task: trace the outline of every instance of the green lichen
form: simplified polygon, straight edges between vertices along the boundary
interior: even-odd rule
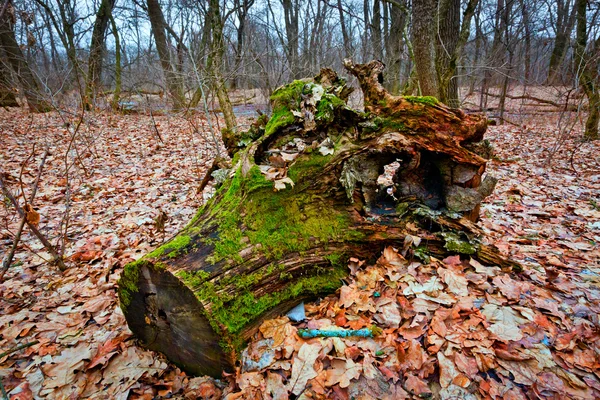
[[[444,232],[439,234],[444,238],[445,242],[444,246],[446,250],[457,253],[470,255],[476,253],[477,249],[475,245],[466,240],[461,239],[457,233],[449,232]]]
[[[439,102],[437,98],[433,96],[403,96],[404,99],[412,103],[422,104],[424,105],[435,106],[439,105]]]

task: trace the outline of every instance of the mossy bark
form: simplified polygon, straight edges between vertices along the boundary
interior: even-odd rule
[[[315,79],[299,80],[276,90],[272,96],[273,114],[268,122],[262,119],[246,133],[224,138],[233,160],[229,168],[222,168],[214,174],[224,180],[214,196],[173,240],[139,260],[126,266],[119,285],[121,305],[131,330],[150,348],[162,352],[189,372],[217,376],[234,364],[241,348],[264,319],[284,313],[300,302],[336,291],[346,274],[348,257],[376,258],[386,245],[403,246],[408,235],[421,237],[423,245],[411,251],[411,256],[423,258],[460,254],[509,269],[517,266],[501,257],[495,248],[482,244],[483,233],[475,223],[480,202],[493,188],[495,180],[483,177],[488,147],[482,140],[486,127],[486,119],[447,107],[430,97],[392,97],[378,81],[384,65],[376,61],[362,66],[346,62],[346,68],[358,78],[364,93],[365,112],[354,111],[345,104],[351,91],[333,71],[325,68]],[[395,162],[400,165],[387,186],[378,182],[385,166]]]

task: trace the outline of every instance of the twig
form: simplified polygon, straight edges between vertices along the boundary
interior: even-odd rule
[[[147,104],[148,102],[149,110],[150,114],[154,129],[155,132],[160,142],[164,144],[164,142],[161,136],[159,131],[158,131],[156,123],[152,112],[152,108],[146,95]]]
[[[22,216],[22,217],[11,248],[4,261],[0,273],[0,282],[1,282],[6,272],[9,268],[19,243],[24,226],[26,222],[27,218],[26,214]],[[49,147],[47,146],[45,151],[42,157],[42,159],[38,168],[38,173],[32,189],[32,192],[29,199],[29,204],[32,204],[36,195],[44,165],[46,161],[47,156],[49,153]],[[25,201],[27,205],[27,199],[23,195]],[[23,188],[22,190],[24,195]]]
[[[3,396],[3,399],[5,400],[9,400],[8,394],[7,393],[2,382],[2,378],[0,375],[0,390]]]
[[[13,195],[10,191],[6,186],[1,174],[0,175],[0,188],[4,194],[10,201],[18,212],[19,216],[24,219],[29,228],[36,237],[41,241],[44,246],[53,257],[53,261],[59,268],[62,271],[66,270],[66,267],[62,258],[58,253],[55,248],[43,234],[32,224],[27,220],[25,211],[21,208]]]
[[[34,341],[18,345],[2,353],[0,353],[0,359],[1,359],[6,356],[23,349],[26,348],[30,347],[39,343],[39,341],[37,340],[32,340]]]

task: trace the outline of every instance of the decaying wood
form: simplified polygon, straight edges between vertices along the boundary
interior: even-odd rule
[[[364,94],[365,112],[355,111],[345,104],[352,89],[331,69],[323,69],[316,78],[297,81],[276,90],[271,97],[273,113],[269,121],[257,121],[246,134],[224,136],[224,143],[233,159],[231,166],[221,166],[213,174],[218,192],[180,233],[163,246],[125,268],[119,290],[121,305],[130,328],[147,347],[162,352],[188,372],[217,376],[234,365],[239,351],[264,319],[282,314],[303,300],[313,299],[338,288],[347,274],[348,257],[377,258],[385,246],[410,247],[407,256],[416,260],[457,254],[510,270],[519,266],[503,258],[493,246],[482,244],[483,233],[476,223],[480,201],[492,191],[496,180],[484,174],[490,147],[483,139],[487,119],[450,108],[429,97],[398,97],[390,95],[380,83],[383,63],[354,64],[348,60],[344,66],[357,78]],[[421,237],[421,245],[411,247],[411,238]],[[386,180],[384,169],[397,167]]]

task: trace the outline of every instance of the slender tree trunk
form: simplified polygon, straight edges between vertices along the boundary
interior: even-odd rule
[[[524,34],[524,45],[525,49],[524,53],[524,86],[527,86],[531,78],[531,37],[532,35],[531,30],[528,6],[524,0],[520,0],[521,10],[523,20]]]
[[[585,138],[591,140],[597,140],[599,137],[598,127],[600,118],[600,86],[598,82],[598,58],[600,55],[600,35],[593,44],[591,51],[587,52],[587,19],[586,0],[575,0],[577,26],[576,31],[575,68],[578,74],[579,82],[583,89],[588,99],[588,107],[589,111],[585,126]]]
[[[344,58],[351,57],[352,53],[352,44],[346,26],[344,11],[342,4],[342,0],[337,0],[337,8],[339,13],[340,27],[341,28],[344,47]]]
[[[90,46],[90,52],[88,64],[88,74],[86,82],[86,88],[84,100],[84,107],[89,110],[92,106],[97,90],[101,89],[101,84],[102,66],[105,43],[104,39],[108,25],[115,2],[115,0],[102,0],[97,13],[92,34]]]
[[[219,0],[209,0],[209,9],[206,23],[211,24],[212,36],[210,51],[207,63],[207,69],[211,75],[212,86],[217,96],[221,110],[222,110],[228,133],[235,135],[237,130],[237,125],[231,102],[229,98],[221,72],[224,68],[224,61],[225,43],[223,39],[223,23],[220,11]]]
[[[174,109],[179,110],[185,108],[185,100],[183,90],[183,84],[182,77],[178,76],[177,72],[174,68],[171,62],[171,58],[168,46],[168,40],[165,32],[166,28],[166,23],[158,0],[147,0],[148,13],[151,25],[152,34],[153,34],[162,69],[165,76],[166,85],[172,100]]]
[[[495,16],[494,33],[493,41],[491,49],[487,57],[486,64],[486,68],[484,72],[484,76],[482,81],[482,85],[480,103],[480,108],[485,111],[487,108],[487,93],[489,89],[492,76],[491,68],[497,65],[501,65],[501,63],[504,58],[501,48],[503,38],[504,30],[502,14],[505,6],[505,0],[497,0],[497,4]]]
[[[116,23],[111,12],[110,17],[111,27],[115,42],[115,87],[111,104],[112,110],[117,110],[119,107],[120,96],[121,92],[122,80],[121,50],[120,37]]]
[[[425,96],[437,96],[438,92],[435,65],[434,47],[435,33],[435,17],[437,10],[437,0],[413,0],[412,9],[412,38],[416,69],[419,87],[419,94]]]
[[[0,18],[0,46],[4,53],[22,88],[30,110],[33,112],[46,112],[52,110],[51,106],[43,97],[43,93],[42,86],[37,77],[30,68],[15,37],[14,26],[15,17],[14,12],[14,8],[12,4],[12,0],[7,0],[7,9]]]
[[[299,60],[299,7],[298,0],[282,0],[284,12],[287,45],[286,45],[291,78],[293,79],[297,79],[301,78]]]
[[[509,26],[510,16],[512,9],[513,1],[508,0],[504,8],[502,15],[502,25],[504,29],[505,46],[508,54],[508,61],[506,65],[503,69],[503,82],[500,96],[499,107],[499,124],[504,124],[504,117],[506,97],[507,96],[512,67],[514,50],[510,41],[510,35]]]
[[[372,45],[374,58],[378,60],[383,60],[382,41],[381,16],[381,0],[373,0],[373,9],[371,29],[372,35]]]
[[[555,26],[556,36],[554,46],[550,59],[548,76],[546,84],[551,85],[555,85],[563,83],[560,76],[560,72],[569,43],[571,35],[575,22],[575,9],[576,3],[573,4],[573,8],[571,8],[571,0],[557,0],[556,28]]]
[[[403,35],[404,29],[407,22],[406,4],[402,1],[401,5],[405,7],[403,8],[393,4],[390,7],[390,27],[389,36],[386,40],[387,58],[388,72],[386,80],[386,85],[391,94],[398,95],[401,89],[401,57],[404,40]]]

